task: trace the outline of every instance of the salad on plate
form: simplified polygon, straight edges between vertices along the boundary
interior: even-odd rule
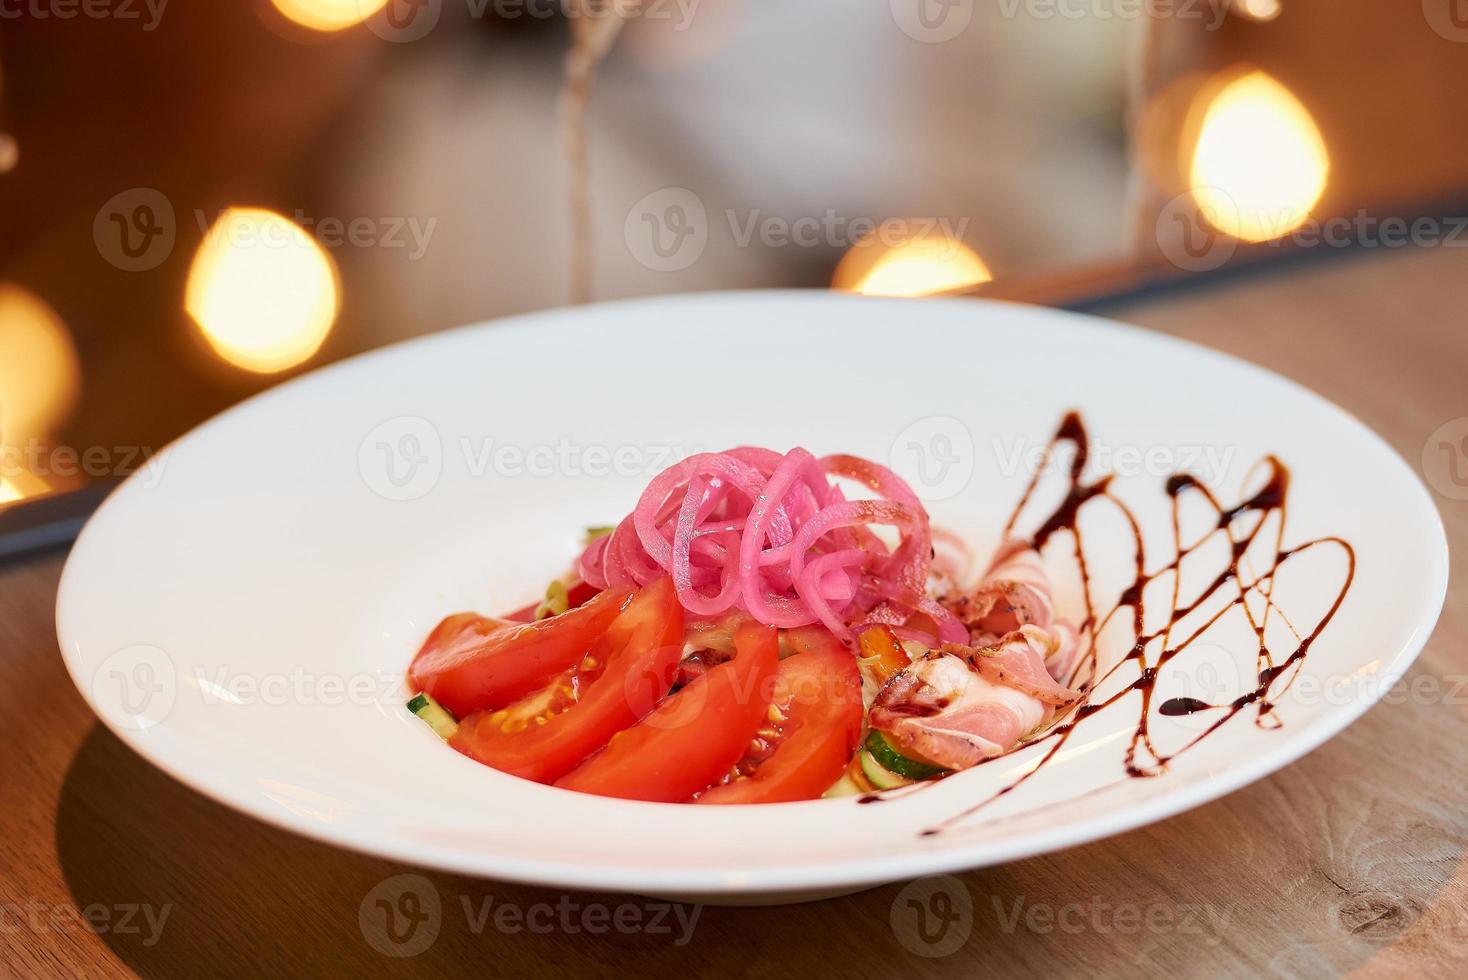
[[[1082,636],[1057,612],[1039,552],[1032,543],[1010,536],[976,579],[961,541],[934,529],[916,493],[890,469],[861,457],[745,447],[691,456],[653,478],[630,514],[614,527],[588,529],[586,547],[567,576],[550,584],[542,601],[505,616],[455,613],[434,628],[409,666],[410,709],[461,754],[501,772],[574,791],[633,800],[701,804],[776,803],[879,791],[942,777],[1012,751],[1056,726],[1082,702],[1086,685]]]

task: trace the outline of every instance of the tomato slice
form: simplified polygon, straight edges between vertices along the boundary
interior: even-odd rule
[[[735,658],[710,669],[665,701],[638,724],[614,736],[605,748],[555,783],[562,788],[611,797],[662,802],[683,802],[722,777],[741,757],[767,713],[773,680],[778,664],[778,639],[775,629],[749,621],[735,631]]]
[[[464,613],[448,617],[432,632],[410,666],[409,679],[413,689],[425,691],[458,717],[504,706],[544,685],[550,678],[575,666],[620,612],[629,593],[608,590],[580,607],[534,623],[520,624]]]
[[[730,778],[695,797],[695,803],[721,804],[785,802],[818,798],[838,780],[855,753],[862,728],[863,708],[860,672],[852,652],[821,626],[788,631],[785,639],[797,652],[780,662],[767,719]]]
[[[669,689],[683,651],[683,613],[670,577],[645,586],[616,618],[577,666],[553,679],[547,687],[503,710],[478,712],[463,720],[450,743],[456,750],[498,770],[540,782],[550,782],[562,776],[654,708]]]

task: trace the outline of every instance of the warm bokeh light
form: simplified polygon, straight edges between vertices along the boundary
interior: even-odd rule
[[[63,320],[45,301],[28,290],[10,283],[0,283],[0,444],[19,446],[28,440],[45,438],[62,422],[74,404],[80,387],[80,371],[75,347]]]
[[[1161,200],[1174,197],[1187,191],[1189,172],[1204,113],[1214,95],[1226,85],[1227,79],[1205,71],[1186,71],[1149,95],[1137,114],[1132,133],[1134,161]]]
[[[1282,11],[1282,5],[1280,0],[1234,0],[1231,9],[1247,19],[1262,22],[1268,22],[1278,17]]]
[[[1219,230],[1251,243],[1281,237],[1304,223],[1326,189],[1330,158],[1318,127],[1302,103],[1278,81],[1263,72],[1253,71],[1225,85],[1207,105],[1192,158],[1189,181],[1200,213]]]
[[[50,485],[44,480],[28,472],[10,472],[4,477],[0,477],[0,506],[20,500],[47,494],[51,489]]]
[[[866,295],[909,297],[922,296],[974,287],[992,280],[992,274],[980,257],[961,240],[938,234],[926,234],[889,246],[874,239],[865,240],[852,247],[842,259],[833,278],[834,287]]]
[[[362,22],[385,6],[389,0],[271,0],[275,7],[293,22],[313,30],[324,32],[338,31]]]
[[[328,335],[339,311],[339,286],[334,263],[322,247],[298,225],[281,215],[263,209],[231,208],[210,228],[191,265],[184,305],[213,349],[228,362],[256,373],[273,373],[296,366],[314,356]]]

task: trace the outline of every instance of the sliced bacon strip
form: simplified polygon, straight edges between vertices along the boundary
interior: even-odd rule
[[[989,570],[974,592],[945,600],[945,604],[970,631],[970,645],[976,648],[989,648],[1004,645],[1011,634],[1021,629],[1041,630],[1045,635],[1041,659],[1050,677],[1059,683],[1072,679],[1081,652],[1081,639],[1075,627],[1056,614],[1050,584],[1038,552],[1027,542],[1012,538],[1001,545]]]
[[[981,643],[991,643],[1024,625],[1047,628],[1054,619],[1055,612],[1049,583],[1039,553],[1025,541],[1012,539],[1001,545],[990,568],[974,592],[963,595],[948,604],[950,609]]]
[[[950,769],[964,769],[1006,752],[1049,717],[1052,711],[1045,703],[1014,688],[994,682],[980,675],[963,657],[935,651],[902,672],[879,692],[869,714],[870,726],[884,733],[899,752],[912,758]]]
[[[942,649],[946,652],[963,658],[977,670],[981,676],[995,684],[1012,688],[1049,705],[1063,707],[1073,703],[1082,696],[1082,692],[1061,687],[1050,673],[1046,658],[1058,649],[1058,641],[1051,633],[1034,626],[1024,626],[1002,637],[995,645],[975,649],[955,644],[945,644]]]
[[[1048,580],[1039,553],[1025,541],[1013,540],[1004,543],[975,591],[943,602],[970,632],[969,644],[946,643],[898,674],[877,694],[868,716],[871,727],[883,733],[900,753],[950,769],[963,769],[1012,750],[1029,734],[1051,723],[1057,714],[1083,697],[1083,692],[1062,686],[1061,680],[1071,678],[1080,654],[1080,636],[1073,626],[1057,617]]]

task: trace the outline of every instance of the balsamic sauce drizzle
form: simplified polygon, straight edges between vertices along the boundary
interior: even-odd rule
[[[1086,483],[1084,475],[1089,455],[1089,436],[1078,412],[1067,413],[1005,526],[1004,538],[1011,538],[1057,448],[1066,443],[1073,447],[1066,496],[1028,539],[1041,552],[1059,536],[1069,537],[1081,584],[1085,615],[1079,627],[1084,653],[1065,685],[1084,691],[1081,702],[1044,732],[1018,748],[1050,743],[1038,762],[996,792],[922,832],[925,837],[945,831],[1018,787],[1053,760],[1085,718],[1124,703],[1134,702],[1137,722],[1125,755],[1126,776],[1145,779],[1165,772],[1170,761],[1198,744],[1253,705],[1256,726],[1279,728],[1275,705],[1295,682],[1312,645],[1339,609],[1355,577],[1355,553],[1349,542],[1331,535],[1284,548],[1290,472],[1277,457],[1267,456],[1257,465],[1267,474],[1263,487],[1242,502],[1226,507],[1196,478],[1183,472],[1169,477],[1164,485],[1171,504],[1173,559],[1147,572],[1146,541],[1134,512],[1111,491],[1109,474]],[[1235,607],[1240,607],[1257,642],[1254,687],[1226,703],[1214,704],[1191,697],[1169,697],[1156,706],[1156,714],[1172,717],[1220,711],[1202,731],[1170,754],[1159,753],[1152,740],[1150,725],[1159,670],[1180,656]],[[1274,588],[1280,569],[1292,558],[1324,546],[1338,547],[1345,559],[1345,574],[1334,600],[1312,628],[1302,634],[1274,601]],[[1135,541],[1133,580],[1103,615],[1098,615],[1080,516],[1083,509],[1105,501],[1123,518]],[[1228,543],[1228,561],[1197,596],[1185,601],[1180,593],[1182,562],[1221,535]],[[1185,494],[1197,494],[1218,515],[1215,527],[1187,545],[1182,537],[1181,502]],[[1131,650],[1103,671],[1099,662],[1099,635],[1129,610]],[[1170,610],[1161,628],[1147,633],[1144,600],[1149,585],[1165,576],[1170,579]],[[1128,663],[1137,664],[1138,678],[1100,701],[1094,692]],[[1276,650],[1265,638],[1270,615],[1277,615],[1291,636],[1292,650]],[[1184,635],[1174,636],[1184,618],[1221,599],[1224,604]],[[859,803],[871,803],[920,790],[930,782],[862,796]],[[1245,555],[1257,556],[1256,540],[1272,554],[1269,566],[1256,575]]]

